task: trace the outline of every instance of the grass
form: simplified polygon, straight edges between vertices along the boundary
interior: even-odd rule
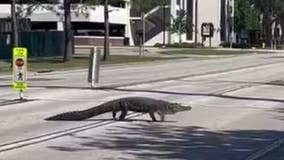
[[[65,70],[80,69],[84,69],[88,68],[89,60],[87,57],[80,57],[74,58],[71,60],[65,63],[62,62],[62,58],[58,57],[51,57],[47,58],[32,58],[28,59],[28,70],[32,72],[41,72],[60,71]],[[113,55],[115,56],[111,56],[111,60],[109,61],[102,61],[101,63],[102,65],[117,64],[131,63],[138,62],[149,62],[153,61],[162,60],[176,59],[179,57],[175,58],[170,58],[152,57],[148,57],[128,56],[119,56]],[[6,61],[0,61],[0,73],[7,73],[11,72],[10,65],[10,61],[8,60],[4,60]]]
[[[206,49],[185,49],[168,51],[164,52],[160,52],[163,54],[172,54],[193,55],[209,56],[212,55],[236,55],[252,53],[251,51],[234,50],[224,50],[210,49],[204,48]]]

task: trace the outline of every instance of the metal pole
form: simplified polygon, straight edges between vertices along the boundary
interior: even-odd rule
[[[142,23],[143,31],[142,44],[142,54],[144,57],[144,50],[145,36],[146,38],[145,33],[145,29],[146,31],[145,24],[145,15],[143,11],[142,14]]]
[[[23,90],[20,90],[19,95],[19,99],[22,100],[24,99],[24,94]]]
[[[18,25],[17,21],[16,6],[16,0],[12,0],[11,3],[11,10],[12,26],[12,49],[18,46]],[[22,100],[24,99],[24,94],[23,90],[20,90],[19,93],[19,99]],[[11,66],[12,68],[14,64],[13,65],[13,61],[12,59]]]
[[[100,58],[101,50],[96,47],[93,47],[92,49],[91,47],[91,51],[89,61],[89,67],[88,82],[92,83],[91,84],[91,88],[94,88],[96,83],[99,83],[99,72],[100,62]]]
[[[163,7],[163,47],[165,47],[165,43],[166,33],[166,12],[165,14],[166,10],[166,5],[164,2]]]

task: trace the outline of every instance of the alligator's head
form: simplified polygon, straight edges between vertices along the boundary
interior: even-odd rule
[[[166,107],[162,107],[158,112],[159,115],[166,114],[175,114],[176,112],[187,111],[191,110],[193,108],[189,106],[183,106],[179,103],[166,103],[168,104],[164,105]]]

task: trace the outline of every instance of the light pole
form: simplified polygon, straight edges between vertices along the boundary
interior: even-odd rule
[[[163,47],[165,47],[165,43],[166,33],[166,12],[165,14],[166,10],[166,4],[167,3],[163,2]]]

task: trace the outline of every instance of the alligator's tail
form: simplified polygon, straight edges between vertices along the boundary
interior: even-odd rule
[[[109,102],[104,104],[85,110],[79,111],[75,111],[63,113],[47,118],[44,120],[53,121],[78,121],[85,120],[94,116],[109,112],[111,112],[115,110],[117,110],[117,104],[114,104],[113,102]]]

